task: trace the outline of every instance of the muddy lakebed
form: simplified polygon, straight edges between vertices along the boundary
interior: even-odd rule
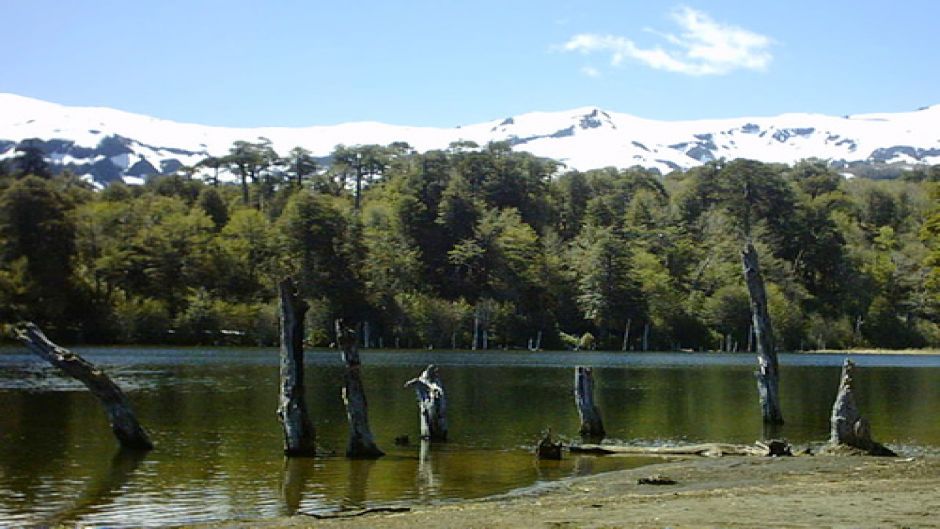
[[[536,464],[530,449],[546,427],[568,441],[577,437],[578,421],[572,391],[574,365],[595,366],[596,394],[610,442],[655,445],[711,442],[751,443],[762,435],[753,374],[755,357],[749,354],[556,352],[362,351],[363,372],[373,433],[387,456],[377,461],[349,461],[342,457],[347,423],[340,395],[342,366],[338,351],[308,351],[307,400],[321,446],[338,452],[336,457],[285,460],[281,452],[281,432],[276,419],[277,349],[112,347],[74,349],[109,372],[126,391],[158,448],[143,456],[120,452],[97,402],[78,382],[67,379],[22,348],[0,348],[0,526],[88,525],[93,526],[168,526],[225,520],[274,518],[301,512],[325,512],[382,505],[422,505],[493,496],[569,479],[660,462],[649,458],[570,456],[560,463]],[[940,423],[922,418],[940,415],[940,355],[871,354],[851,356],[857,364],[856,389],[859,408],[871,422],[875,437],[907,457],[940,454]],[[829,413],[838,385],[842,354],[781,354],[781,403],[787,422],[778,434],[799,445],[827,439]],[[414,392],[401,386],[431,362],[439,366],[448,395],[449,443],[421,444]],[[409,435],[409,446],[394,445],[394,437]]]

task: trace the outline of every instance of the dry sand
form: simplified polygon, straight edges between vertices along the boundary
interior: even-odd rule
[[[372,513],[354,517],[322,520],[303,515],[273,520],[217,523],[200,528],[391,528],[611,528],[754,527],[811,528],[826,527],[940,527],[940,457],[894,458],[819,456],[782,458],[738,457],[688,459],[558,482],[534,491],[480,500],[414,507],[406,513]],[[676,481],[676,485],[638,485],[638,479],[658,474]]]

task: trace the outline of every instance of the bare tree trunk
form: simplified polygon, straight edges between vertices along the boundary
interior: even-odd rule
[[[642,347],[643,351],[648,351],[649,345],[650,323],[648,322],[644,325],[644,329],[642,339]]]
[[[539,330],[537,333],[535,346],[535,350],[541,350],[541,343],[543,335],[543,331]]]
[[[743,270],[749,294],[758,361],[757,382],[762,416],[765,423],[783,424],[784,420],[780,409],[779,398],[779,370],[770,317],[768,312],[766,294],[763,279],[760,271],[758,253],[749,241],[742,252]]]
[[[421,438],[433,441],[446,441],[448,433],[446,415],[446,397],[443,385],[437,367],[432,364],[423,371],[418,378],[412,379],[405,383],[404,388],[412,387],[415,389],[418,401],[421,431]]]
[[[622,343],[622,350],[623,352],[627,351],[629,341],[630,329],[632,318],[628,318],[625,326],[623,338]]]
[[[592,368],[578,366],[575,370],[575,398],[581,423],[579,432],[582,437],[599,443],[606,434],[599,411],[594,400],[594,381]]]
[[[473,336],[472,345],[471,349],[475,351],[478,349],[479,339],[479,332],[480,328],[479,321],[479,316],[478,312],[474,312],[473,332]]]
[[[360,372],[361,366],[358,352],[357,333],[355,329],[345,326],[341,320],[337,320],[335,324],[338,339],[343,351],[343,359],[346,365],[344,380],[343,397],[347,412],[347,416],[350,430],[346,456],[352,458],[373,459],[385,455],[375,444],[368,422],[367,403]]]
[[[290,278],[286,278],[278,284],[280,317],[280,391],[277,415],[284,431],[284,453],[289,456],[315,456],[315,430],[309,417],[305,401],[303,340],[304,336],[304,317],[309,308],[308,304],[299,297],[294,281]]]
[[[830,444],[835,445],[845,445],[862,450],[872,455],[887,456],[896,456],[894,452],[873,440],[871,436],[870,426],[868,420],[861,416],[856,403],[853,390],[854,363],[846,359],[843,365],[839,389],[832,411],[830,422],[831,423]]]
[[[35,354],[72,377],[82,382],[100,402],[104,408],[113,432],[123,448],[138,450],[151,450],[154,446],[147,433],[138,421],[125,394],[105,373],[78,355],[55,344],[48,339],[37,326],[31,323],[25,323],[18,327],[16,333],[18,339]]]

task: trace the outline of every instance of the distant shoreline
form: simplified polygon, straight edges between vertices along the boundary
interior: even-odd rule
[[[829,349],[815,350],[795,351],[792,353],[799,354],[829,354],[852,355],[940,355],[940,349],[885,349],[863,348],[861,349],[853,349],[845,350]]]

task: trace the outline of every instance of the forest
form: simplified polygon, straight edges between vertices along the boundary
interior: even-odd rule
[[[592,347],[611,350],[748,350],[751,346],[749,297],[742,277],[741,248],[750,239],[759,252],[778,349],[940,347],[940,165],[909,170],[896,179],[845,178],[821,160],[805,160],[791,166],[739,159],[714,161],[688,171],[665,174],[641,168],[570,171],[557,162],[512,150],[510,143],[454,143],[448,149],[418,153],[406,144],[338,146],[326,161],[298,147],[281,157],[267,141],[233,143],[230,153],[135,186],[113,183],[99,190],[69,172],[54,174],[40,151],[25,149],[0,166],[0,320],[5,326],[28,319],[65,343],[125,343],[271,345],[277,342],[277,283],[293,276],[309,305],[306,342],[319,347],[334,343],[333,322],[337,317],[360,322],[363,347],[472,349]]]

